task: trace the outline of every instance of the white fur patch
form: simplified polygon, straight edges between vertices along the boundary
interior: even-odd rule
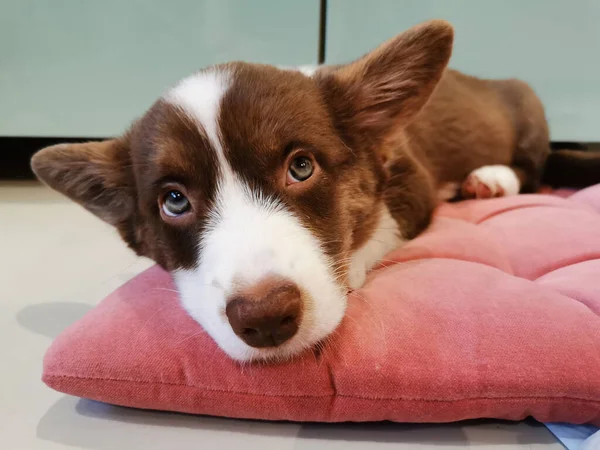
[[[193,119],[201,125],[209,141],[217,153],[220,166],[227,167],[219,134],[218,121],[221,100],[225,94],[230,84],[230,74],[224,70],[209,69],[195,74],[182,80],[163,97],[166,101],[181,108]]]
[[[283,70],[296,71],[301,73],[308,77],[312,77],[319,68],[319,66],[317,65],[302,65],[300,66],[276,66],[280,69]]]
[[[308,77],[312,77],[318,69],[319,68],[318,66],[310,65],[304,65],[296,67],[298,68],[296,69]]]
[[[437,191],[438,199],[441,201],[445,201],[453,199],[457,195],[459,187],[460,187],[459,183],[453,182],[448,182],[439,187]]]
[[[389,212],[388,208],[383,206],[380,215],[379,223],[374,233],[368,241],[353,254],[349,269],[348,278],[350,289],[358,289],[363,285],[366,278],[367,272],[389,252],[401,246],[405,241],[401,236],[398,225]]]
[[[346,306],[345,293],[335,281],[331,268],[331,263],[322,250],[317,239],[303,226],[298,219],[275,200],[266,198],[249,190],[236,176],[224,180],[219,187],[217,205],[212,214],[208,230],[199,246],[199,264],[197,269],[175,272],[174,278],[180,292],[183,305],[190,315],[199,322],[225,352],[233,358],[242,361],[258,359],[275,359],[290,356],[315,344],[330,334],[337,326],[343,317]],[[233,331],[225,314],[226,301],[236,285],[251,285],[271,274],[282,276],[296,283],[305,294],[303,318],[298,331],[294,337],[280,346],[273,348],[253,348],[244,343]]]
[[[230,357],[242,361],[288,357],[315,344],[332,333],[343,317],[346,306],[345,292],[336,281],[331,262],[322,249],[317,238],[301,224],[299,220],[276,200],[264,197],[260,192],[251,191],[232,170],[225,158],[218,123],[221,100],[229,85],[229,73],[214,70],[199,73],[184,80],[165,96],[166,100],[180,107],[203,128],[218,156],[220,172],[214,208],[210,213],[205,232],[198,240],[198,264],[195,270],[179,270],[173,274],[184,308],[209,334]],[[303,293],[304,303],[302,321],[296,335],[279,347],[258,349],[248,345],[234,333],[225,314],[226,302],[237,286],[256,283],[270,275],[278,275],[295,282]]]
[[[508,196],[517,195],[521,188],[519,179],[513,169],[504,165],[489,165],[487,166],[483,166],[473,171],[471,175],[475,176],[478,180],[486,185],[492,192],[492,197],[498,192],[500,187],[504,192],[504,196]]]

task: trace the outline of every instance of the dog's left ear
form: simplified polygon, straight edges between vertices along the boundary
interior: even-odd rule
[[[441,77],[451,56],[453,37],[453,28],[449,23],[439,20],[434,20],[416,26],[384,43],[373,51],[352,63],[334,68],[325,67],[315,75],[315,79],[321,88],[325,99],[332,112],[333,119],[336,126],[346,137],[354,138],[373,146],[381,142],[390,131],[407,123],[426,103]]]
[[[32,169],[38,178],[50,187],[75,201],[106,222],[122,230],[133,215],[135,206],[135,198],[132,184],[132,176],[128,176],[131,166],[128,144],[124,139],[113,139],[107,141],[76,144],[59,144],[41,150],[34,155],[31,162]]]

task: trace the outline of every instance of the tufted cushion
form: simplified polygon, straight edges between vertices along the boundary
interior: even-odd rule
[[[532,195],[440,206],[430,231],[387,256],[382,266],[371,273],[364,288],[350,296],[347,315],[336,335],[319,355],[311,352],[287,364],[241,366],[230,360],[179,306],[170,277],[159,268],[151,268],[117,290],[80,321],[66,330],[53,344],[45,358],[43,380],[54,389],[74,395],[126,406],[235,417],[303,421],[379,421],[440,422],[482,417],[518,420],[531,415],[540,421],[600,423],[600,190],[600,185],[567,197]]]

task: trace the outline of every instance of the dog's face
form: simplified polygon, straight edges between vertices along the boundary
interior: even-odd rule
[[[421,108],[436,85],[450,56],[452,29],[445,22],[431,22],[404,33],[353,64],[334,68],[323,68],[312,74],[247,63],[232,63],[211,67],[185,79],[168,92],[122,137],[104,142],[55,146],[42,150],[34,157],[32,165],[38,176],[50,186],[64,193],[118,229],[124,240],[139,254],[150,257],[172,273],[186,311],[199,322],[225,352],[239,361],[289,357],[323,340],[336,328],[345,313],[347,288],[356,286],[349,268],[379,227],[388,215],[382,199],[387,180],[388,137]],[[389,232],[399,239],[403,230],[395,229]]]

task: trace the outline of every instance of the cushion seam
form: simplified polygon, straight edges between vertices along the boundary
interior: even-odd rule
[[[404,263],[421,262],[431,260],[443,260],[468,263],[493,269],[503,274],[520,279],[533,282],[533,280],[516,275],[512,270],[512,263],[507,259],[507,263],[510,267],[511,272],[508,272],[494,265],[488,264],[483,262],[454,257],[444,256],[426,256],[426,257],[402,260],[392,263],[385,263],[372,269],[369,274],[381,271],[385,271]]]
[[[587,255],[580,257],[584,259],[576,258],[572,258],[572,260],[560,266],[556,266],[550,269],[545,273],[540,275],[531,281],[537,282],[541,280],[540,279],[557,271],[573,266],[592,261],[600,260],[600,253],[596,254],[593,252],[592,256]]]
[[[476,225],[480,225],[488,220],[500,215],[511,212],[523,209],[535,208],[542,207],[563,209],[581,211],[591,213],[595,215],[600,215],[595,211],[590,211],[590,209],[586,208],[571,207],[564,204],[559,205],[555,204],[536,204],[534,205],[519,205],[502,209],[498,211],[495,211],[473,222]]]
[[[514,396],[492,397],[494,396],[469,397],[450,399],[432,399],[413,397],[371,397],[337,393],[331,394],[316,395],[302,394],[295,395],[291,394],[275,394],[257,393],[229,390],[198,386],[182,383],[155,381],[132,380],[113,378],[89,377],[70,375],[45,375],[44,378],[80,380],[91,381],[107,381],[129,383],[186,387],[201,390],[251,396],[264,397],[295,398],[332,398],[341,397],[358,399],[363,400],[381,400],[404,401],[437,402],[443,402],[447,403],[460,401],[491,400],[495,401],[502,400],[557,400],[555,399],[589,402],[600,404],[600,400],[589,399],[569,396]]]
[[[577,296],[571,294],[571,293],[567,294],[557,289],[556,290],[552,287],[544,285],[543,282],[538,284],[539,287],[550,291],[554,293],[569,299],[575,302],[579,305],[586,309],[590,312],[596,317],[600,319],[600,315],[591,307],[584,301]]]

